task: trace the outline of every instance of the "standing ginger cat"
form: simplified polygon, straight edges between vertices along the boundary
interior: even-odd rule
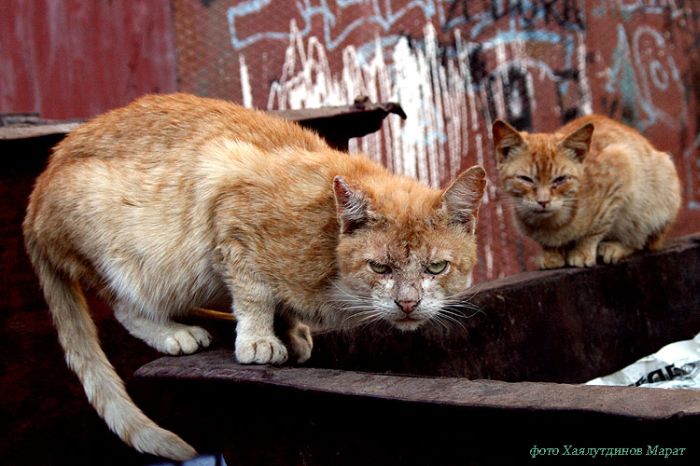
[[[681,200],[679,180],[671,156],[657,150],[635,130],[603,116],[589,115],[572,121],[553,134],[519,132],[503,121],[497,120],[493,126],[493,135],[501,181],[506,192],[512,197],[516,222],[522,232],[539,243],[544,248],[538,262],[541,268],[554,268],[566,265],[581,267],[595,265],[597,255],[606,263],[614,263],[637,250],[659,247],[678,212]]]
[[[24,227],[26,248],[40,280],[69,366],[76,372],[92,405],[116,434],[138,450],[182,461],[195,455],[194,449],[174,434],[157,426],[135,406],[100,346],[80,285],[95,287],[111,303],[118,321],[133,335],[166,354],[191,353],[211,342],[206,330],[173,322],[172,317],[185,315],[191,308],[235,301],[236,329],[235,353],[239,363],[284,363],[290,352],[299,363],[309,358],[313,344],[308,328],[298,320],[338,326],[381,319],[403,330],[412,330],[442,312],[468,284],[476,259],[475,225],[486,177],[482,167],[471,167],[443,191],[433,190],[405,177],[394,176],[364,156],[352,156],[332,150],[320,137],[292,123],[221,101],[179,94],[167,96],[150,96],[96,118],[75,130],[56,149],[31,195]],[[282,313],[290,328],[287,347],[273,330],[275,312]]]

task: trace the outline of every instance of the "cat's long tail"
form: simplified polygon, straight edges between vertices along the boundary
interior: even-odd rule
[[[90,315],[86,300],[79,283],[58,271],[44,255],[38,251],[39,247],[31,241],[27,241],[27,248],[39,278],[57,330],[60,343],[63,348],[68,366],[78,375],[90,403],[111,429],[125,442],[139,451],[179,461],[184,461],[195,456],[196,452],[189,444],[173,433],[159,427],[136,406],[125,390],[124,384],[100,347],[95,324]]]

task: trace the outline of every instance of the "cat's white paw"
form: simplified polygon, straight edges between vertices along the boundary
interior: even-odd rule
[[[240,336],[236,338],[235,349],[236,358],[240,364],[281,364],[287,361],[288,357],[288,353],[287,349],[281,341],[276,336],[242,338]]]
[[[290,329],[289,334],[290,352],[296,363],[302,363],[307,361],[311,356],[313,345],[313,340],[309,326],[302,324],[297,324],[294,328]]]
[[[600,242],[598,249],[598,254],[606,264],[613,264],[618,262],[619,260],[632,254],[633,250],[622,243],[610,241]]]
[[[183,326],[167,331],[162,340],[162,351],[172,355],[185,354],[189,354],[193,353],[199,349],[208,347],[211,342],[211,337],[209,333],[201,327],[193,326]]]
[[[587,249],[586,250],[578,249],[574,249],[568,253],[566,259],[567,265],[574,267],[590,267],[596,265],[596,257],[595,248],[591,251]]]

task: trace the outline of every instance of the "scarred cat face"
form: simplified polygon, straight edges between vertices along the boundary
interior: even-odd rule
[[[578,192],[583,174],[583,160],[588,150],[593,130],[593,124],[588,124],[568,135],[552,134],[536,134],[520,133],[506,123],[499,120],[494,123],[493,130],[499,173],[505,191],[511,196],[516,215],[523,221],[530,224],[557,223],[565,221],[570,218],[576,206]]]
[[[425,188],[420,192],[416,192],[415,184],[410,184],[412,192],[405,191],[403,186],[381,187],[355,187],[340,177],[335,179],[335,190],[341,233],[337,254],[339,276],[336,282],[338,300],[347,311],[346,324],[354,325],[383,320],[402,330],[414,330],[430,319],[452,320],[448,307],[456,302],[456,296],[471,284],[471,273],[476,261],[476,243],[475,230],[478,211],[485,184],[485,173],[481,167],[474,167],[462,175],[443,193]]]

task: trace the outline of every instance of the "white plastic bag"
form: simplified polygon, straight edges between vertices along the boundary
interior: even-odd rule
[[[619,371],[609,375],[590,380],[586,385],[634,386],[664,388],[676,388],[700,390],[700,332],[691,340],[685,340],[669,344],[660,349],[657,353],[645,357]]]

